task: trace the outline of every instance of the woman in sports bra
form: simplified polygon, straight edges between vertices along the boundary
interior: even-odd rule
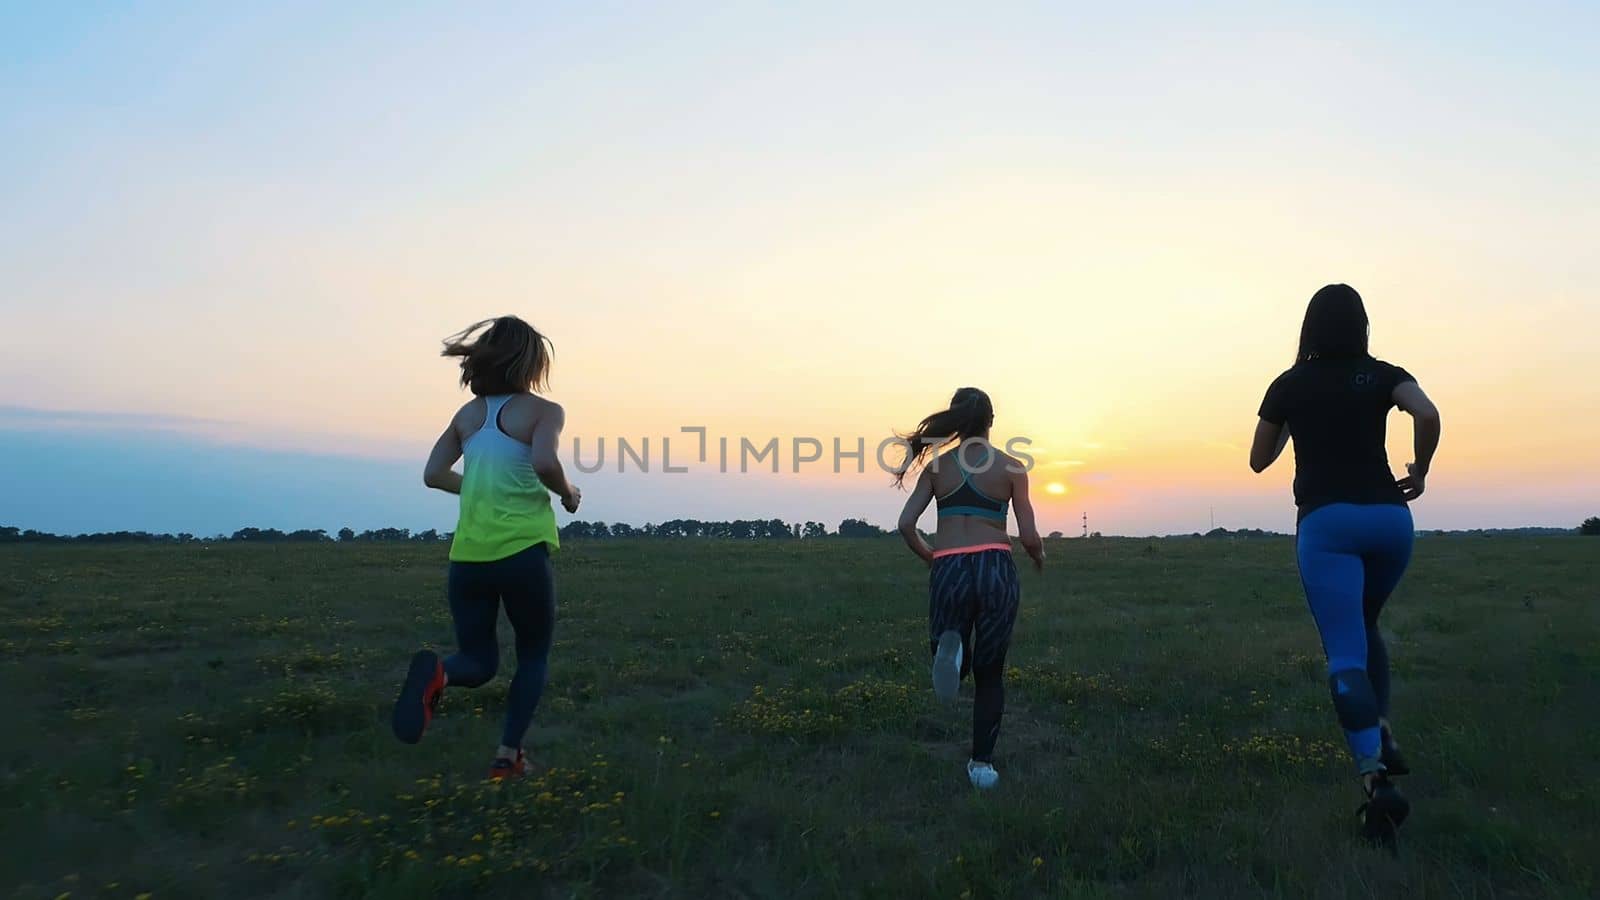
[[[550,497],[554,492],[569,513],[577,511],[582,493],[567,480],[556,451],[565,416],[562,407],[533,393],[546,387],[550,356],[548,340],[520,318],[507,316],[481,322],[446,340],[443,356],[460,358],[461,384],[476,396],[458,410],[434,446],[424,470],[425,485],[460,496],[459,517],[449,555],[448,596],[459,651],[444,659],[426,648],[414,656],[393,712],[393,729],[399,740],[415,744],[424,735],[446,686],[476,688],[492,679],[498,667],[497,621],[502,603],[515,635],[517,669],[510,686],[503,731],[488,777],[498,779],[526,775],[528,764],[522,744],[545,684],[555,611],[555,595],[550,553],[558,547],[558,534]],[[464,457],[462,474],[451,467]]]
[[[1015,507],[1020,543],[1040,570],[1045,558],[1028,493],[1027,469],[1019,460],[993,447],[987,440],[994,417],[991,401],[983,391],[969,387],[956,391],[948,408],[924,418],[911,434],[904,436],[908,454],[894,481],[900,487],[910,471],[927,458],[900,516],[899,529],[910,549],[930,566],[930,648],[933,655],[932,678],[935,695],[947,703],[956,697],[960,680],[970,671],[975,685],[972,749],[967,768],[972,786],[986,791],[1000,779],[992,761],[1004,708],[1003,668],[1019,606],[1020,588],[1006,529],[1007,505]],[[931,501],[937,505],[936,547],[930,546],[917,529],[917,522]]]

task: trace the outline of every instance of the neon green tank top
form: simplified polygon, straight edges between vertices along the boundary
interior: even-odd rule
[[[530,446],[507,435],[499,428],[499,417],[510,395],[485,397],[487,410],[483,426],[463,444],[463,472],[458,521],[449,555],[451,562],[489,562],[503,559],[543,542],[553,551],[560,543],[549,493],[532,467]]]

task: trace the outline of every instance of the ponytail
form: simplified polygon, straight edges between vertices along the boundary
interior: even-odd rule
[[[911,433],[898,435],[906,444],[906,458],[894,474],[894,484],[901,488],[907,475],[932,452],[944,445],[986,435],[993,421],[993,407],[988,395],[977,388],[963,387],[955,393],[948,408],[925,417]]]

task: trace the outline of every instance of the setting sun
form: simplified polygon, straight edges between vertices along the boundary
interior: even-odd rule
[[[1046,487],[1046,493],[1053,495],[1063,495],[1067,493],[1067,489],[1065,485],[1059,482],[1051,482]]]

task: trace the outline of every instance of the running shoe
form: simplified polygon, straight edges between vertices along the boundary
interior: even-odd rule
[[[395,736],[401,741],[411,745],[419,742],[434,716],[446,682],[444,667],[436,653],[423,649],[413,656],[408,672],[393,710],[392,725]]]
[[[1401,776],[1410,774],[1410,768],[1393,737],[1389,724],[1385,723],[1381,727],[1381,746],[1380,759],[1386,770],[1386,774],[1392,776]]]
[[[935,694],[941,701],[952,702],[958,694],[963,651],[961,635],[953,630],[947,630],[940,636],[936,653],[932,666],[932,681]]]
[[[987,791],[996,787],[999,780],[999,774],[991,763],[974,760],[969,760],[967,767],[969,779],[974,788]]]
[[[519,749],[514,760],[498,756],[491,765],[487,776],[489,780],[497,781],[520,778],[528,774],[529,766],[525,752]]]
[[[1395,785],[1389,781],[1386,774],[1378,774],[1367,787],[1368,800],[1357,812],[1363,819],[1362,838],[1375,845],[1393,845],[1399,828],[1409,815],[1411,805]]]

